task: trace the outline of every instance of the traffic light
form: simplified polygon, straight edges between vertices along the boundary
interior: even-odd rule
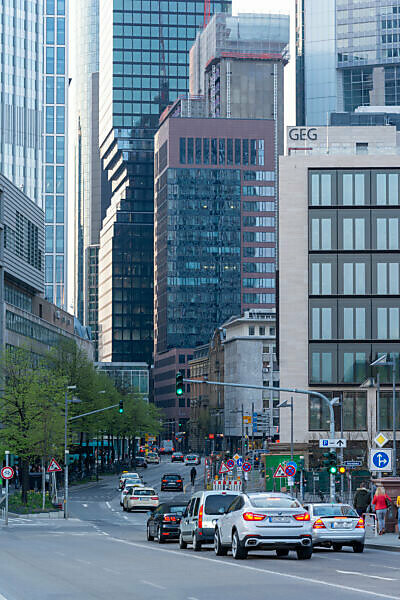
[[[338,470],[341,475],[345,474],[346,470],[347,469],[343,466],[340,466]]]
[[[121,400],[119,400],[119,412],[121,415],[124,411],[124,402],[121,398]]]
[[[338,470],[337,463],[337,456],[335,451],[331,450],[330,452],[323,453],[324,459],[323,463],[326,468],[327,471],[331,474],[336,474]]]
[[[176,394],[177,396],[181,396],[184,392],[183,378],[183,374],[179,371],[176,375]]]

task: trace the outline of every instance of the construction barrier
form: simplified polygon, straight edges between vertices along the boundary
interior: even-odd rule
[[[231,491],[241,491],[242,489],[242,480],[238,479],[231,479],[227,480],[221,479],[215,479],[213,483],[213,490],[218,491],[228,490]]]

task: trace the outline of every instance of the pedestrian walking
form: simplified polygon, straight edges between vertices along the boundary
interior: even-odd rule
[[[354,495],[353,504],[359,516],[361,516],[366,513],[369,506],[371,502],[371,494],[367,487],[366,483],[361,483],[360,487],[358,487]]]
[[[379,536],[385,533],[385,520],[387,511],[391,504],[391,498],[387,495],[383,486],[378,486],[376,492],[372,501],[372,504],[375,510],[378,523]]]
[[[191,482],[192,487],[194,487],[195,483],[195,481],[197,473],[196,468],[193,466],[190,472]]]
[[[397,496],[396,504],[398,511],[398,536],[400,540],[400,496]]]

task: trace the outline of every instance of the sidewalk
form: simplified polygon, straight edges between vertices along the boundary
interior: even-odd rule
[[[400,552],[400,540],[397,533],[388,533],[381,536],[374,536],[372,532],[370,534],[367,530],[365,545],[367,548],[383,550],[391,551],[396,552]]]

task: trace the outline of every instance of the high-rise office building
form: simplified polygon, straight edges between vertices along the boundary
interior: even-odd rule
[[[75,311],[78,317],[85,325],[90,327],[97,352],[98,332],[98,258],[100,229],[110,197],[105,174],[101,167],[99,147],[99,26],[100,0],[87,0],[83,2],[74,2],[71,6],[71,21],[74,25],[76,46],[71,64],[71,94],[73,98],[70,122],[71,137],[73,145],[74,164],[70,167],[74,170],[75,220],[75,232],[74,299]]]
[[[297,0],[296,5],[297,14],[296,23],[297,96],[298,100],[297,123],[311,125],[326,125],[329,121],[329,113],[334,112],[353,111],[360,106],[387,106],[400,104],[400,5],[399,0],[337,0]]]
[[[99,261],[99,322],[100,328],[99,355],[101,361],[151,361],[153,344],[153,139],[160,113],[188,88],[188,52],[204,19],[204,0],[100,0],[100,153],[112,187],[112,197],[100,236]],[[230,11],[231,0],[211,0],[211,12]]]
[[[42,182],[43,84],[43,10],[44,0],[1,0],[0,5],[0,25],[2,33],[0,37],[0,98],[0,172],[17,186],[38,205],[42,206]]]
[[[45,124],[44,147],[44,187],[43,191],[45,215],[45,296],[47,300],[61,307],[67,307],[67,275],[68,209],[67,204],[68,192],[67,169],[68,145],[67,141],[68,61],[67,41],[68,37],[68,5],[66,0],[46,0],[44,18],[44,120]]]

